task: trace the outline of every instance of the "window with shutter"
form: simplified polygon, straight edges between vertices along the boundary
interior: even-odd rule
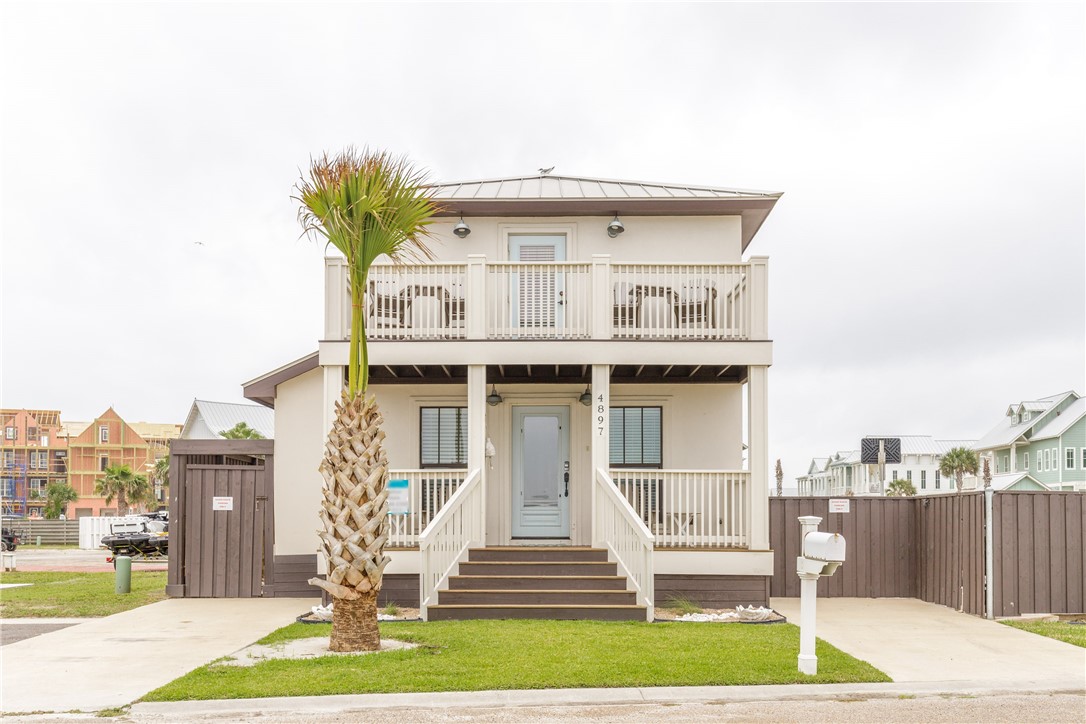
[[[662,467],[662,407],[618,407],[611,408],[610,439],[610,464],[616,467]]]
[[[459,407],[422,407],[420,411],[420,467],[467,467],[467,408]]]

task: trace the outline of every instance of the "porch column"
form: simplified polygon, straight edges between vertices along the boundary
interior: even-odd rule
[[[485,457],[486,423],[486,365],[474,364],[467,367],[467,390],[468,412],[467,465],[469,471],[479,469],[483,501],[483,525],[485,542],[487,497],[488,496]]]
[[[591,272],[592,296],[591,338],[599,340],[611,339],[612,334],[613,313],[614,301],[611,289],[611,276],[610,255],[604,254],[593,254]]]
[[[465,333],[467,339],[486,339],[486,256],[482,254],[469,254],[468,258],[465,288]]]
[[[768,402],[767,379],[768,368],[764,366],[750,366],[747,385],[748,403],[748,454],[750,478],[750,502],[749,549],[754,550],[769,550],[768,512],[769,471],[768,456]]]
[[[609,467],[609,450],[610,366],[606,364],[593,364],[592,369],[592,379],[591,383],[592,401],[591,431],[592,447],[592,474],[594,479],[596,469],[602,469],[606,471]]]

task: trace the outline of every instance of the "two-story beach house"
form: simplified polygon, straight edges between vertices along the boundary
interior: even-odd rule
[[[379,265],[370,273],[366,301],[371,387],[382,409],[391,477],[392,534],[381,600],[420,606],[426,619],[469,617],[652,618],[653,607],[679,595],[710,605],[766,604],[773,561],[768,528],[767,376],[772,357],[767,314],[767,258],[744,254],[781,194],[716,188],[542,175],[437,185],[444,211],[435,226],[437,262],[405,266]],[[275,592],[313,592],[303,581],[325,569],[314,553],[321,480],[317,467],[343,381],[348,351],[349,296],[343,260],[325,259],[325,321],[319,351],[244,384],[245,397],[276,409],[274,551],[276,571],[290,571],[293,583],[280,577]]]

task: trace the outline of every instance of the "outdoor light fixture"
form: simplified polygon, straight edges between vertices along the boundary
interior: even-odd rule
[[[607,233],[609,237],[614,238],[625,231],[624,227],[617,214],[607,227]]]
[[[486,401],[489,406],[496,406],[502,402],[503,400],[502,396],[496,391],[496,386],[492,385],[492,389],[491,393],[487,396]]]
[[[586,406],[591,406],[592,398],[590,390],[590,386],[586,385],[585,391],[580,395],[579,399],[580,403]]]
[[[453,229],[453,232],[457,237],[462,239],[467,237],[471,233],[471,229],[464,221],[462,215],[459,221]]]

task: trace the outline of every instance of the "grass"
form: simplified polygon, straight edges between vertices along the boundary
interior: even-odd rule
[[[269,660],[247,668],[206,665],[146,695],[144,701],[163,701],[400,692],[466,691],[557,688],[871,682],[891,681],[885,674],[821,641],[817,643],[819,674],[810,678],[797,672],[799,629],[791,624],[767,625],[565,621],[463,621],[455,622],[382,622],[381,636],[420,644],[420,648],[360,656],[331,656],[305,660]],[[269,635],[257,643],[270,644],[314,636],[329,636],[330,625],[292,624]]]
[[[1049,622],[1038,620],[1001,620],[1002,624],[1058,640],[1081,647],[1086,648],[1086,624],[1076,624],[1066,621],[1057,621]]]
[[[166,572],[134,571],[131,580],[131,592],[127,594],[114,594],[115,577],[112,572],[73,573],[69,572],[5,572],[0,577],[1,583],[29,583],[33,585],[14,588],[0,589],[0,618],[95,617],[106,616],[156,602],[165,598]]]
[[[384,614],[390,616],[396,616],[400,614],[400,609],[395,602],[389,602],[380,612]]]

